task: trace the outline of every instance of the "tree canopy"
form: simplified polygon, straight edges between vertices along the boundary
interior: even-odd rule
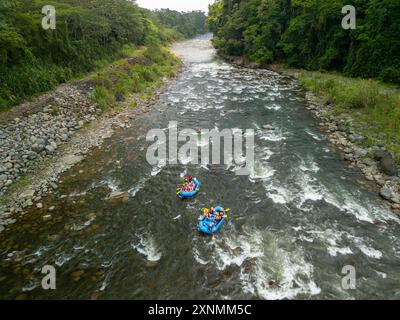
[[[315,70],[335,70],[342,71],[351,76],[374,77],[388,81],[400,83],[400,2],[396,0],[354,0],[353,4],[357,11],[356,30],[346,30],[342,28],[341,23],[343,17],[342,8],[349,3],[343,0],[220,0],[210,7],[210,12],[207,23],[214,34],[214,44],[222,55],[244,56],[262,65],[278,61],[284,61],[290,66]]]
[[[150,38],[161,43],[166,43],[186,37],[191,37],[205,32],[205,13],[196,11],[185,13],[167,10],[162,10],[153,12],[139,7],[131,0],[0,0],[0,107],[15,104],[34,94],[48,90],[57,84],[67,80],[76,75],[92,70],[100,59],[110,60],[116,57],[121,49],[127,45],[142,46]],[[44,30],[42,26],[42,8],[47,5],[53,5],[56,10],[56,30]]]

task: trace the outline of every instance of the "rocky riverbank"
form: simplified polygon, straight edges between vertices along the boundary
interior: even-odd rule
[[[118,109],[102,112],[101,108],[91,98],[94,89],[90,80],[83,80],[63,85],[55,90],[32,101],[16,107],[8,112],[0,114],[0,233],[8,225],[15,223],[20,215],[24,215],[26,209],[34,205],[39,208],[44,207],[40,199],[57,187],[57,182],[60,175],[65,171],[83,160],[93,147],[101,147],[102,142],[107,138],[111,137],[116,130],[131,127],[136,114],[148,111],[148,107],[155,102],[170,80],[165,78],[162,85],[158,85],[152,98],[142,98],[134,97],[118,105]],[[52,208],[48,208],[48,214],[42,218],[46,219],[51,217]],[[133,102],[139,106],[133,108],[128,107]]]
[[[329,141],[340,149],[344,160],[350,163],[350,165],[361,170],[368,182],[375,183],[371,187],[379,193],[397,215],[400,215],[400,180],[397,165],[391,154],[383,144],[365,147],[365,141],[367,141],[367,137],[363,136],[356,132],[349,126],[349,122],[342,119],[338,119],[330,113],[331,105],[326,103],[312,93],[307,92],[306,97],[308,104],[307,108],[318,120],[322,128],[326,130]],[[368,186],[368,184],[363,185]]]

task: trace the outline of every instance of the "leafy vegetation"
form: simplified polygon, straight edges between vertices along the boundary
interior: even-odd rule
[[[130,50],[131,46],[142,47],[150,41],[159,46],[186,37],[193,36],[204,31],[205,14],[200,12],[182,13],[165,10],[153,12],[138,7],[134,1],[124,0],[1,0],[0,4],[0,111],[10,107],[38,94],[49,90],[61,83],[84,74],[114,60],[127,56],[125,50]],[[43,30],[41,23],[44,16],[41,11],[44,5],[53,5],[56,9],[56,30]],[[96,93],[107,100],[102,91]]]
[[[167,9],[160,9],[162,10],[150,11],[148,13],[151,18],[159,27],[162,37],[166,34],[171,34],[171,29],[173,34],[177,35],[183,38],[190,38],[200,34],[206,33],[207,31],[205,24],[206,20],[206,17],[204,13],[200,11],[194,11],[187,13],[181,13],[173,10]]]
[[[324,99],[331,104],[330,112],[335,116],[347,121],[351,119],[352,125],[357,131],[369,138],[368,143],[375,144],[385,144],[399,160],[400,150],[400,110],[398,106],[400,105],[400,94],[399,90],[393,86],[382,84],[376,80],[358,79],[346,77],[338,74],[330,73],[313,72],[301,70],[285,70],[299,78],[303,86]]]
[[[400,83],[400,29],[400,2],[396,0],[356,0],[352,3],[357,11],[357,25],[355,30],[344,30],[341,26],[341,22],[344,15],[340,12],[348,2],[340,0],[218,0],[214,5],[210,6],[210,14],[207,22],[210,28],[214,33],[214,44],[222,55],[243,56],[261,65],[273,62],[284,62],[292,67],[303,68],[310,70],[332,70],[341,71],[348,75],[366,78],[377,78],[389,82]]]
[[[181,65],[180,60],[166,49],[155,44],[148,44],[147,46],[139,48],[132,48],[127,51],[128,58],[121,59],[97,72],[91,79],[96,86],[91,96],[99,105],[103,109],[116,106],[120,102],[128,102],[129,105],[136,106],[138,99],[146,99],[151,97],[155,88],[161,84],[164,77],[170,77],[174,76]]]

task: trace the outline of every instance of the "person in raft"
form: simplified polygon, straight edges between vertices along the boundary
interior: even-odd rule
[[[217,222],[221,221],[223,216],[223,213],[221,212],[216,212],[216,217],[215,218]]]
[[[206,209],[203,210],[204,216],[204,218],[212,219],[213,218],[213,214],[211,210],[206,208]]]
[[[183,189],[181,189],[185,192],[191,192],[195,189],[195,185],[193,179],[193,177],[191,176],[187,177],[189,178],[184,178],[185,183]]]

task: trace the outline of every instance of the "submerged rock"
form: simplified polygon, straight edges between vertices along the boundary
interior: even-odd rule
[[[46,222],[51,220],[52,218],[52,216],[50,215],[46,215],[42,217],[43,221],[45,221]]]
[[[271,131],[276,129],[271,125],[264,125],[263,128],[265,130],[270,130]]]
[[[146,267],[153,268],[157,267],[158,263],[158,261],[152,261],[148,260],[146,265],[148,266]]]

